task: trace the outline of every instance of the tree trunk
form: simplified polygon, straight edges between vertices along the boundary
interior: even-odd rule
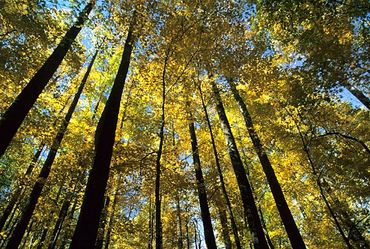
[[[37,249],[42,249],[46,238],[47,237],[48,229],[49,228],[44,228],[40,239],[37,246]]]
[[[198,234],[197,236],[198,231],[196,222],[194,222],[194,245],[195,249],[200,249],[198,248],[198,244],[197,240],[198,242],[197,238],[198,240]]]
[[[275,248],[272,242],[268,232],[266,224],[264,218],[262,211],[260,207],[258,207],[258,209],[262,223],[263,227],[264,228],[267,241],[270,248],[270,249],[274,249]]]
[[[159,137],[160,137],[160,141],[157,153],[156,164],[155,192],[155,226],[156,240],[155,244],[157,249],[162,249],[163,245],[162,236],[162,232],[161,209],[161,205],[160,186],[161,164],[161,159],[163,147],[164,139],[165,115],[165,103],[166,97],[165,99],[166,89],[165,79],[166,73],[167,63],[169,59],[169,50],[167,50],[165,57],[164,65],[162,75],[162,95],[161,118],[161,123]]]
[[[104,240],[104,236],[106,228],[108,213],[107,214],[110,201],[109,196],[106,196],[105,200],[105,204],[103,209],[100,221],[100,223],[97,238],[97,240],[94,248],[97,249],[101,249],[103,248]]]
[[[230,249],[232,248],[231,243],[230,237],[228,224],[227,219],[226,211],[221,207],[219,206],[218,208],[220,221],[222,230],[222,234],[225,246],[225,249]]]
[[[97,55],[97,51],[91,61],[84,76],[76,94],[62,123],[54,140],[50,150],[46,159],[44,163],[38,178],[33,188],[28,202],[25,208],[21,218],[16,227],[11,237],[7,246],[8,249],[17,248],[19,245],[33,213],[44,186],[48,178],[53,163],[62,140],[66,131],[71,118],[74,111],[76,107],[90,72],[93,64]]]
[[[326,197],[319,178],[318,178],[316,182],[317,182],[320,191],[321,197],[322,197],[325,204],[328,209],[329,212],[340,234],[348,249],[352,249],[353,248],[349,240],[346,236],[343,230],[335,213]]]
[[[152,249],[153,235],[153,220],[152,201],[151,194],[149,197],[149,209],[148,216],[149,214],[148,225],[148,249]]]
[[[0,157],[2,156],[21,125],[27,114],[32,107],[43,90],[61,63],[76,37],[80,31],[84,23],[93,7],[95,1],[93,0],[88,3],[80,14],[77,20],[71,28],[67,32],[56,48],[43,65],[37,72],[3,115],[0,120]]]
[[[110,215],[108,228],[106,238],[106,242],[104,248],[107,249],[109,248],[111,233],[115,223],[115,212],[116,208],[119,198],[119,187],[121,176],[119,175],[118,177],[116,190],[115,191],[113,203],[111,213]]]
[[[338,211],[339,213],[343,218],[343,222],[348,228],[348,239],[352,241],[358,248],[370,248],[369,242],[366,239],[363,235],[359,230],[356,223],[353,221],[348,213],[345,209],[342,209]],[[339,204],[339,200],[337,200],[336,203],[338,202]]]
[[[220,185],[224,199],[226,205],[230,216],[231,224],[232,229],[237,249],[242,249],[238,233],[238,230],[233,212],[228,194],[227,193],[226,187],[220,163],[216,145],[212,128],[211,124],[206,105],[205,105],[202,91],[200,86],[199,84],[198,89],[200,93],[201,101],[203,110],[205,114],[205,117],[210,135],[212,144],[213,152],[215,159],[216,166],[220,182]]]
[[[178,241],[178,249],[183,249],[183,241],[182,224],[181,212],[180,199],[178,192],[176,197],[177,201],[176,206],[177,211],[179,232]]]
[[[305,138],[304,137],[298,124],[296,122],[296,126],[302,143],[303,149],[307,157],[308,162],[311,167],[312,171],[312,173],[316,178],[316,182],[319,188],[321,197],[322,197],[325,204],[334,222],[334,223],[338,230],[342,238],[348,249],[352,249],[352,245],[350,244],[349,240],[346,236],[337,218],[335,213],[326,197],[320,181],[319,175],[316,169],[316,167],[310,153],[310,148],[309,148]],[[290,112],[289,115],[291,115]]]
[[[195,170],[196,179],[198,194],[200,204],[201,214],[203,224],[205,240],[208,249],[216,248],[215,236],[214,236],[211,218],[208,203],[206,189],[200,162],[198,147],[194,123],[192,119],[191,114],[189,114],[190,118],[189,119],[189,130],[191,138],[191,143],[193,159],[193,162]]]
[[[74,218],[74,214],[77,208],[78,202],[78,195],[75,195],[74,198],[73,204],[71,210],[67,216],[66,224],[65,227],[67,227],[71,226],[71,222],[72,222]],[[64,249],[67,243],[71,233],[68,231],[66,231],[63,235],[63,240],[62,238],[61,245],[58,247]]]
[[[61,231],[62,225],[64,221],[68,211],[70,204],[70,197],[67,197],[64,201],[60,210],[57,221],[54,227],[53,232],[51,236],[51,242],[48,248],[50,249],[54,249],[56,246],[56,245],[60,231]]]
[[[50,243],[48,247],[50,249],[54,249],[56,246],[57,241],[60,233],[62,229],[62,226],[66,217],[67,217],[68,211],[69,208],[73,197],[73,195],[75,195],[77,191],[78,185],[83,177],[82,173],[77,179],[71,192],[68,192],[64,200],[61,208],[59,212],[57,221],[54,227],[53,232],[51,236]]]
[[[190,244],[189,229],[189,222],[186,222],[185,226],[186,224],[186,235],[187,249],[190,249]]]
[[[247,129],[255,150],[258,156],[267,179],[276,204],[281,218],[288,235],[291,244],[293,248],[297,249],[301,249],[306,248],[303,239],[291,213],[280,185],[276,176],[273,168],[265,151],[258,135],[254,128],[253,122],[246,105],[235,86],[234,82],[228,81],[232,92],[244,118]]]
[[[349,84],[341,84],[354,96],[369,110],[370,110],[370,99],[361,91],[354,87]]]
[[[3,228],[6,222],[6,221],[14,208],[14,207],[20,198],[21,199],[23,195],[23,186],[18,186],[12,196],[1,217],[0,222],[0,230],[1,232]],[[40,156],[45,145],[43,142],[34,155],[32,160],[26,171],[25,176],[30,176],[32,172],[35,165],[39,159]]]
[[[249,226],[251,234],[252,239],[255,249],[261,249],[259,248],[267,249],[268,245],[264,235],[264,233],[252,192],[250,184],[246,176],[246,172],[243,165],[229,122],[226,115],[225,111],[219,91],[215,82],[213,80],[212,85],[212,90],[214,94],[216,102],[216,107],[223,131],[227,144],[229,154],[236,178],[241,195],[245,215],[247,219]]]
[[[78,221],[72,240],[70,247],[72,249],[89,249],[93,248],[96,240],[100,217],[104,204],[104,195],[108,179],[110,163],[112,155],[119,110],[121,98],[130,62],[131,54],[133,49],[132,32],[132,26],[130,26],[125,44],[121,62],[117,74],[110,94],[98,124],[95,135],[95,153],[94,162],[91,170],[89,176],[81,209]]]

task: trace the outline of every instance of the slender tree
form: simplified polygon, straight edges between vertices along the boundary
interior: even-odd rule
[[[91,0],[85,7],[74,24],[67,32],[59,44],[43,65],[36,73],[12,104],[3,115],[0,120],[0,157],[2,156],[21,125],[27,114],[32,107],[43,90],[61,63],[76,37],[80,31],[95,3],[95,0]]]
[[[183,249],[183,241],[182,224],[181,209],[180,202],[180,198],[179,193],[177,193],[176,198],[176,210],[177,212],[179,232],[178,237],[178,249]]]
[[[227,118],[220,94],[216,84],[216,82],[212,81],[212,90],[215,97],[216,107],[223,131],[227,144],[229,154],[236,178],[238,183],[239,191],[240,191],[245,215],[247,219],[249,226],[252,238],[252,242],[256,249],[267,249],[268,245],[266,240],[261,222],[259,217],[257,208],[254,200],[253,193],[242,162],[229,122]]]
[[[5,224],[16,205],[19,200],[23,195],[23,188],[22,186],[18,186],[14,192],[8,204],[4,210],[2,215],[0,219],[0,231],[2,230]],[[43,150],[46,144],[42,143],[34,155],[30,164],[29,165],[25,174],[26,177],[31,175],[32,172],[34,167],[38,161]]]
[[[189,112],[189,129],[191,140],[192,153],[193,157],[193,161],[195,172],[197,189],[201,212],[202,222],[203,222],[204,234],[207,247],[209,249],[217,248],[216,243],[215,237],[213,231],[212,223],[209,209],[207,197],[206,188],[202,171],[200,159],[199,154],[198,145],[196,136],[194,122],[191,114]]]
[[[231,203],[227,192],[225,183],[224,178],[221,167],[218,153],[212,128],[212,127],[207,109],[200,84],[198,84],[198,88],[200,95],[203,111],[204,112],[207,125],[210,135],[215,162],[220,182],[221,191],[229,214],[230,215],[231,225],[237,249],[242,249],[238,233],[238,230],[233,212],[231,205]]]
[[[98,51],[96,51],[79,86],[77,91],[66,115],[62,121],[62,123],[53,142],[47,157],[44,163],[38,178],[34,185],[27,204],[24,210],[21,218],[11,236],[8,243],[7,248],[9,249],[18,247],[29,223],[39,198],[50,173],[54,160],[70,121],[86,83],[91,70],[98,53]]]
[[[238,91],[235,84],[232,80],[228,80],[229,85],[235,99],[240,109],[244,119],[248,132],[253,144],[254,149],[257,154],[268,182],[276,204],[281,218],[289,238],[291,244],[293,248],[301,249],[305,248],[305,244],[291,212],[287,203],[283,192],[277,178],[273,168],[258,135],[256,131],[250,114],[244,101]]]
[[[105,201],[104,208],[103,208],[99,226],[99,228],[96,243],[94,248],[97,249],[101,249],[103,248],[104,240],[104,236],[107,225],[108,211],[108,209],[110,201],[109,196],[106,196]]]
[[[111,160],[120,105],[121,98],[130,63],[131,55],[133,48],[133,22],[129,28],[120,65],[110,94],[98,124],[95,135],[95,155],[93,165],[89,175],[84,197],[78,221],[72,240],[70,247],[72,249],[90,249],[94,247],[98,229],[101,212],[104,205],[104,196],[109,174],[109,169]]]
[[[217,207],[220,221],[222,227],[221,228],[223,240],[225,245],[225,249],[230,249],[232,248],[229,231],[229,228],[227,220],[226,210],[221,206],[221,205]]]
[[[156,240],[155,244],[157,249],[162,249],[163,245],[162,232],[161,209],[160,183],[161,169],[161,160],[163,149],[164,139],[165,117],[166,93],[166,80],[165,82],[167,65],[169,59],[170,53],[170,49],[167,49],[166,51],[163,70],[162,73],[162,96],[161,115],[159,137],[160,139],[157,153],[156,162],[156,166],[155,189],[155,228]]]
[[[122,175],[118,174],[116,186],[116,188],[114,192],[113,204],[112,204],[110,216],[106,235],[104,248],[107,249],[109,248],[109,246],[111,238],[111,234],[116,220],[115,219],[115,215],[116,209],[119,199],[119,189],[120,191],[119,185],[121,180],[121,176]]]

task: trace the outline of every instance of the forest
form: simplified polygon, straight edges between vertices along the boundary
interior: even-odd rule
[[[0,0],[0,248],[73,249],[243,249],[276,249],[281,248],[306,249],[370,249],[370,2],[366,0],[112,0]]]

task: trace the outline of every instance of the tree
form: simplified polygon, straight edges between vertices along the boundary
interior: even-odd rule
[[[18,247],[20,243],[28,225],[42,191],[50,173],[54,160],[59,149],[63,138],[74,111],[77,105],[93,65],[97,55],[99,51],[96,51],[79,86],[77,91],[66,115],[51,146],[50,150],[41,170],[38,178],[31,192],[29,200],[20,220],[19,221],[12,234],[7,245],[7,248],[14,248]]]
[[[269,248],[265,238],[261,222],[259,218],[257,208],[255,204],[253,194],[248,180],[246,174],[244,167],[240,158],[239,152],[229,123],[223,106],[221,97],[219,91],[215,82],[211,82],[212,86],[212,90],[216,100],[216,106],[219,118],[221,123],[228,149],[232,164],[238,183],[239,190],[242,198],[245,215],[247,218],[251,233],[253,243],[256,248]]]
[[[197,187],[202,219],[203,223],[205,239],[207,247],[209,249],[213,248],[217,248],[211,220],[207,197],[206,188],[201,167],[198,147],[194,123],[191,113],[189,113],[189,130],[191,138],[191,143],[193,159],[196,178]]]
[[[133,38],[133,27],[134,23],[131,23],[127,35],[121,61],[112,89],[97,127],[95,137],[95,154],[93,166],[90,172],[85,192],[84,199],[77,225],[75,230],[70,248],[94,248],[100,217],[104,202],[104,194],[108,180],[110,163],[112,155],[113,147],[121,97],[123,90],[130,62],[134,39]]]
[[[27,114],[55,72],[70,48],[74,40],[80,31],[83,25],[94,5],[94,1],[90,1],[86,6],[79,16],[74,25],[70,28],[57,47],[43,65],[32,78],[13,103],[2,116],[0,122],[0,156],[2,156],[22,123]]]
[[[270,187],[272,192],[281,217],[283,223],[288,234],[291,244],[293,248],[305,248],[305,244],[296,224],[286,201],[280,185],[268,157],[256,131],[255,130],[252,119],[244,102],[236,88],[235,83],[229,80],[230,87],[235,99],[236,100],[243,115],[248,132],[260,161],[267,178]]]

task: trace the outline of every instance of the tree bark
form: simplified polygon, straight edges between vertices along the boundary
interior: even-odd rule
[[[95,1],[93,0],[88,3],[80,14],[77,20],[71,28],[67,32],[59,44],[43,65],[37,72],[18,96],[12,104],[3,115],[0,120],[0,158],[4,153],[26,116],[49,81],[61,63],[76,37],[80,31],[84,23],[93,7]]]
[[[370,110],[370,99],[361,91],[354,87],[349,84],[341,84],[354,96],[369,110]]]
[[[108,179],[110,163],[112,155],[119,110],[121,98],[130,62],[131,54],[133,49],[132,28],[132,24],[130,26],[124,47],[122,58],[113,86],[110,94],[98,124],[95,135],[95,153],[94,162],[91,170],[89,176],[81,209],[80,214],[70,247],[72,249],[89,249],[93,248],[96,240],[100,217],[104,204],[104,195]]]
[[[201,214],[203,224],[205,240],[208,249],[217,248],[215,238],[213,231],[212,223],[208,203],[206,189],[203,174],[202,172],[200,159],[194,123],[192,119],[192,115],[189,113],[190,118],[189,119],[189,130],[191,138],[191,145],[192,149],[193,161],[195,172],[197,188],[198,192],[198,196],[200,204]]]
[[[281,218],[289,238],[291,246],[295,249],[301,249],[306,248],[302,237],[287,203],[279,182],[276,176],[273,168],[265,151],[258,135],[254,127],[253,122],[246,105],[235,86],[234,82],[230,80],[228,82],[235,99],[239,107],[244,118],[245,123],[250,137],[252,141],[254,148],[257,154],[267,179],[276,204]]]
[[[311,156],[310,149],[303,134],[302,133],[300,128],[297,122],[294,119],[300,138],[302,143],[303,149],[307,157],[308,162],[311,167],[312,171],[312,173],[316,178],[316,182],[319,188],[321,197],[322,197],[325,204],[333,220],[336,227],[348,249],[352,249],[353,248],[345,234],[334,211],[331,206],[325,195],[320,179],[318,172],[317,172],[315,164]],[[292,116],[289,112],[287,113]]]
[[[190,249],[190,244],[189,229],[189,222],[188,220],[185,224],[186,228],[186,235],[187,249]]]
[[[153,220],[152,201],[151,194],[149,197],[149,209],[148,216],[149,214],[148,225],[148,249],[152,249],[153,248],[152,244],[153,240]]]
[[[74,219],[74,214],[77,208],[78,203],[78,199],[79,199],[77,195],[74,195],[73,198],[74,198],[72,207],[70,212],[68,213],[65,227],[69,227]],[[66,244],[67,244],[69,237],[70,239],[71,232],[69,231],[65,231],[64,235],[63,233],[63,238],[59,247],[59,248],[64,249]]]
[[[201,101],[203,110],[205,114],[205,117],[208,128],[210,134],[213,152],[215,159],[216,166],[220,182],[220,185],[224,199],[229,215],[230,215],[231,225],[237,249],[242,249],[238,233],[238,229],[236,223],[234,214],[232,209],[230,200],[228,195],[227,192],[221,167],[217,149],[211,124],[206,105],[205,106],[203,95],[201,88],[199,84],[198,89],[200,93]]]
[[[81,174],[82,175],[78,176],[72,191],[67,193],[62,205],[62,206],[59,212],[57,222],[55,223],[53,231],[50,239],[50,243],[48,247],[48,249],[54,249],[56,246],[57,241],[60,233],[62,229],[62,226],[66,217],[67,217],[68,211],[69,208],[74,195],[76,194],[78,187],[78,186],[80,182],[84,176]]]
[[[94,62],[97,55],[97,51],[92,59],[82,80],[66,115],[62,123],[54,140],[50,150],[46,159],[44,163],[38,178],[32,190],[30,197],[22,215],[21,218],[12,234],[7,246],[8,249],[14,248],[18,247],[25,232],[44,186],[48,178],[53,163],[62,140],[66,131],[71,118],[76,107]]]
[[[260,207],[258,207],[258,211],[259,211],[262,224],[263,228],[264,228],[267,241],[270,248],[270,249],[274,249],[275,248],[272,242],[268,232],[266,224],[264,218],[262,211]]]
[[[223,131],[227,144],[229,154],[236,178],[241,195],[244,211],[250,230],[252,239],[255,249],[261,249],[259,248],[267,249],[268,245],[264,235],[264,233],[260,219],[258,213],[249,181],[246,176],[246,172],[243,165],[229,122],[226,115],[225,111],[219,91],[215,82],[211,82],[212,86],[212,90],[214,94],[216,102],[216,107]]]
[[[111,233],[113,229],[115,222],[115,213],[116,207],[118,203],[119,199],[119,186],[121,177],[119,174],[117,181],[117,185],[115,191],[113,202],[109,219],[109,222],[106,236],[104,248],[107,249],[109,248]]]
[[[221,225],[223,240],[225,245],[225,249],[231,249],[232,247],[230,238],[229,229],[228,225],[226,212],[223,208],[219,206],[218,208],[220,221]]]
[[[18,186],[13,194],[0,219],[0,230],[1,232],[8,218],[15,206],[19,199],[21,199],[23,195],[23,186]],[[40,156],[45,145],[46,144],[42,143],[34,155],[32,160],[27,169],[25,176],[30,176],[32,172],[34,167],[39,159]]]
[[[103,248],[104,240],[104,235],[106,228],[108,213],[108,209],[110,201],[109,196],[106,196],[105,201],[105,202],[101,217],[100,222],[97,238],[97,240],[94,248],[96,249],[100,249]]]
[[[156,164],[155,192],[155,226],[156,240],[155,244],[157,249],[162,249],[163,245],[162,236],[162,232],[161,209],[160,187],[161,165],[161,158],[163,149],[164,137],[165,118],[166,84],[165,80],[167,64],[169,59],[169,50],[167,50],[165,57],[164,65],[162,75],[162,95],[161,118],[161,122],[159,135],[160,141],[157,153]]]
[[[44,228],[40,239],[37,246],[37,249],[42,249],[46,238],[47,238],[48,228]]]
[[[68,210],[71,202],[70,197],[67,197],[64,201],[60,210],[57,221],[54,227],[53,232],[51,236],[51,242],[48,248],[50,249],[54,249],[56,246],[57,241],[59,236],[60,230],[61,232],[62,225],[67,215]]]
[[[181,212],[180,199],[179,195],[177,192],[176,201],[177,201],[176,206],[177,211],[179,232],[178,239],[178,249],[183,249],[183,241],[182,224]]]

